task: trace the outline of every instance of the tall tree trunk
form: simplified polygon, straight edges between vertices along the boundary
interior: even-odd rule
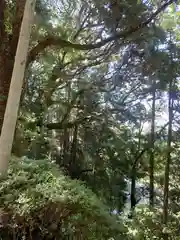
[[[4,114],[5,112],[7,99],[9,90],[10,82],[10,71],[8,74],[7,67],[8,63],[7,58],[8,60],[8,54],[4,52],[6,51],[1,51],[0,54],[0,135],[1,133],[1,129],[3,124]]]
[[[5,15],[6,1],[4,0],[0,0],[0,40],[1,38],[0,46],[0,50],[3,43],[3,39],[5,34],[5,20],[4,22]]]
[[[172,134],[172,129],[173,111],[173,101],[171,97],[172,89],[172,81],[169,85],[169,101],[168,105],[169,113],[169,121],[168,132],[167,149],[167,158],[165,167],[164,184],[164,197],[163,214],[163,221],[164,225],[167,225],[168,219],[168,207],[169,189],[169,176],[170,172],[171,156],[171,152]],[[168,234],[165,233],[164,235],[164,239],[168,239]]]
[[[12,74],[14,63],[17,46],[18,42],[21,25],[22,20],[23,16],[24,8],[26,0],[16,0],[15,4],[16,8],[14,14],[12,25],[12,34],[8,34],[6,31],[5,26],[5,19],[6,21],[4,14],[7,9],[6,2],[5,0],[0,0],[0,54],[0,134],[1,132],[2,126],[5,112],[8,95],[9,91]]]
[[[64,129],[63,140],[64,138],[63,145],[63,164],[64,166],[68,165],[69,161],[69,157],[70,143],[69,136],[70,138],[70,133],[68,128],[66,126]]]
[[[5,59],[8,59],[5,56],[5,46],[4,46],[7,38],[5,30],[5,16],[6,4],[5,0],[0,0],[0,134],[1,132],[1,128],[3,121],[3,115],[2,117],[4,110],[3,108],[4,104],[4,93],[3,88],[5,76]]]
[[[69,172],[70,176],[74,179],[75,178],[79,179],[80,175],[79,174],[80,172],[77,166],[77,160],[76,162],[77,155],[77,151],[78,135],[78,125],[75,125],[73,132],[73,137],[71,147],[70,164],[69,168]]]
[[[131,210],[132,214],[136,205],[136,166],[133,166],[132,170],[131,171],[131,193],[130,197],[131,203]]]
[[[149,168],[150,184],[149,197],[149,201],[150,207],[153,207],[154,205],[154,151],[155,133],[155,104],[156,98],[155,100],[156,94],[156,84],[155,79],[152,79],[152,111],[151,118],[151,129],[150,146],[150,151]]]
[[[77,140],[78,136],[78,125],[76,124],[74,128],[73,137],[71,149],[71,164],[74,164],[72,165],[76,164],[77,151],[77,147],[78,139]]]
[[[140,148],[141,150],[141,138],[142,126],[141,128],[142,124],[142,122],[140,119],[140,124],[138,136],[139,137],[138,142],[137,151],[135,155],[135,160],[132,166],[131,173],[131,192],[130,197],[131,205],[131,209],[130,213],[129,218],[132,218],[133,217],[135,208],[138,203],[141,199],[142,198],[137,199],[136,194],[136,187],[137,171],[138,163]],[[140,156],[141,158],[141,155]]]
[[[24,15],[21,28],[17,49],[11,82],[5,114],[1,133],[0,142],[0,174],[3,178],[7,173],[8,167],[8,161],[10,157],[12,148],[13,140],[15,129],[16,124],[19,105],[23,82],[27,56],[28,52],[30,37],[31,28],[32,22],[34,16],[35,0],[27,0],[24,11]],[[21,1],[18,0],[17,7]],[[21,21],[17,19],[16,17],[16,21]],[[12,41],[15,40],[13,36]]]
[[[64,131],[64,136],[63,153],[63,165],[66,166],[68,165],[71,159],[70,158],[70,131],[67,126],[66,128],[65,126]],[[66,110],[65,116],[66,116],[64,120],[67,122],[69,121],[69,108],[68,110],[71,100],[71,83],[68,83],[66,87],[66,95],[68,106]]]
[[[169,195],[169,178],[170,172],[171,156],[171,152],[172,136],[172,132],[173,114],[173,100],[172,96],[173,90],[173,56],[171,51],[171,66],[172,79],[170,80],[169,87],[168,107],[169,117],[168,133],[167,146],[167,156],[165,168],[164,181],[164,194],[163,213],[163,220],[164,226],[166,226],[168,222],[168,213]],[[167,240],[168,240],[169,237],[167,232],[165,230],[164,235],[164,239]]]

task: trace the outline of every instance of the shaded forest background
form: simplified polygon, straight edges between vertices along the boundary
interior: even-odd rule
[[[180,165],[179,161],[180,147],[180,96],[179,91],[180,57],[180,13],[178,1],[151,1],[119,0],[111,1],[37,0],[22,92],[12,151],[12,159],[9,166],[8,177],[0,183],[0,199],[2,239],[23,239],[78,239],[179,239],[180,197]],[[25,3],[25,0],[10,1],[0,0],[0,131],[2,127],[11,80]]]

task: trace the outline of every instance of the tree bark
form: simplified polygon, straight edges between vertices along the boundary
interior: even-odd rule
[[[135,166],[132,168],[131,177],[131,197],[130,195],[131,203],[131,212],[132,214],[136,205],[136,173],[137,175],[136,171],[136,167]]]
[[[152,111],[151,128],[150,146],[150,151],[149,168],[150,182],[149,199],[149,203],[150,207],[153,207],[154,205],[154,151],[155,133],[155,104],[156,98],[155,100],[156,94],[156,86],[155,79],[153,79],[152,86]]]
[[[74,128],[73,137],[71,148],[71,162],[73,165],[76,164],[77,150],[77,145],[78,139],[77,141],[78,135],[78,126],[77,124]]]
[[[138,199],[137,200],[136,193],[136,184],[138,169],[137,170],[138,165],[138,161],[141,157],[143,153],[143,151],[139,154],[141,146],[141,134],[142,130],[141,125],[141,119],[140,121],[139,134],[137,135],[139,135],[137,151],[135,155],[136,157],[135,156],[135,161],[133,163],[131,171],[131,195],[130,193],[131,208],[129,218],[132,218],[134,214],[134,211],[136,206],[140,200],[142,198]]]
[[[168,214],[169,190],[169,176],[170,172],[171,156],[171,151],[172,133],[172,128],[173,110],[173,101],[171,98],[172,87],[172,83],[170,83],[169,89],[169,101],[168,105],[169,111],[169,121],[168,132],[167,149],[167,158],[165,167],[164,182],[164,195],[163,212],[163,222],[165,226],[167,225],[168,221]],[[164,239],[167,240],[168,240],[168,234],[166,233],[164,233]]]
[[[3,123],[4,115],[6,107],[6,103],[7,101],[10,84],[11,72],[11,68],[9,72],[8,71],[8,55],[5,51],[1,51],[0,54],[0,133],[1,135],[1,130]]]
[[[0,48],[1,50],[1,46],[2,46],[5,34],[5,23],[4,19],[5,17],[6,1],[4,0],[0,0],[0,37],[1,41],[0,44]]]
[[[2,126],[5,112],[8,95],[9,91],[10,85],[13,69],[15,57],[17,47],[19,36],[24,9],[25,4],[25,0],[16,0],[16,7],[12,24],[12,34],[8,34],[5,29],[5,18],[4,13],[6,9],[6,5],[5,1],[1,0],[0,1],[0,40],[1,38],[0,47],[0,134],[1,132]]]
[[[1,177],[6,176],[8,168],[8,163],[11,153],[13,141],[18,112],[19,107],[20,99],[23,83],[25,68],[26,64],[26,60],[28,53],[29,44],[32,21],[34,16],[35,0],[27,0],[24,11],[24,15],[21,28],[17,49],[11,82],[5,114],[1,133],[0,142],[0,173]],[[16,5],[17,7],[17,12],[21,11],[18,9],[19,5],[22,1],[17,0]],[[16,19],[19,24],[20,19]],[[13,36],[12,41],[16,38]]]
[[[174,72],[173,65],[173,54],[171,51],[171,61],[170,70],[169,70],[172,74],[169,84],[169,92],[168,103],[169,121],[168,130],[167,149],[167,157],[165,166],[164,181],[164,193],[163,212],[163,223],[166,228],[168,221],[168,214],[169,196],[169,177],[170,173],[171,155],[172,136],[172,132],[173,114],[173,99],[172,95],[173,91],[173,70]],[[164,235],[164,240],[168,240],[169,238],[169,234],[165,231],[164,230],[163,237]],[[171,36],[170,37],[171,39]]]

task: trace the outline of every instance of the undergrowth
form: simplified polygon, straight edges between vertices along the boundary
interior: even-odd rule
[[[34,161],[26,159],[16,160],[11,161],[7,179],[0,183],[0,229],[1,239],[5,240],[14,239],[69,239],[77,240],[84,239],[96,240],[111,239],[127,239],[126,230],[117,220],[117,219],[109,214],[107,210],[97,198],[93,192],[85,187],[82,183],[72,180],[68,177],[63,175],[55,164],[51,163],[47,160],[39,161]]]

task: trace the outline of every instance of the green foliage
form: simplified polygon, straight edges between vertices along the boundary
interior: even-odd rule
[[[24,230],[26,223],[33,231],[37,228],[36,223],[40,221],[41,231],[38,227],[40,235],[57,234],[60,239],[73,235],[79,240],[81,230],[83,239],[106,239],[110,237],[121,240],[121,226],[107,212],[97,198],[108,205],[108,209],[122,211],[127,200],[126,187],[126,182],[141,182],[147,186],[149,185],[149,152],[153,151],[155,160],[154,173],[154,185],[159,190],[156,199],[155,211],[151,211],[145,206],[134,212],[133,219],[127,222],[129,230],[129,236],[134,235],[135,239],[161,239],[163,231],[168,230],[174,238],[179,235],[178,230],[179,212],[180,208],[179,169],[177,145],[172,148],[173,155],[171,164],[173,169],[170,173],[169,210],[169,225],[163,226],[162,221],[162,212],[164,177],[164,167],[167,157],[167,125],[160,134],[156,134],[162,126],[162,115],[167,117],[167,97],[169,82],[174,78],[175,105],[172,142],[177,143],[179,139],[179,98],[178,94],[179,66],[179,31],[177,26],[179,22],[179,14],[174,15],[175,9],[174,5],[158,16],[162,21],[156,21],[124,38],[117,39],[97,49],[79,51],[79,45],[89,45],[100,42],[108,36],[112,36],[116,33],[130,30],[147,20],[160,4],[157,0],[142,1],[126,0],[109,1],[105,0],[79,1],[70,1],[38,0],[36,7],[36,17],[32,36],[31,49],[44,39],[61,39],[60,44],[50,45],[38,54],[36,61],[32,62],[27,70],[26,81],[27,85],[22,97],[20,116],[17,126],[14,143],[13,152],[18,156],[24,156],[34,159],[48,158],[52,161],[56,161],[63,170],[73,179],[81,179],[92,192],[78,182],[64,176],[55,165],[46,161],[38,162],[27,160],[17,163],[12,161],[8,179],[1,184],[1,205],[4,209],[14,220],[9,226],[10,232]],[[150,141],[151,136],[150,125],[152,118],[152,84],[155,80],[156,105],[155,146],[151,150]],[[11,25],[15,4],[9,4],[6,13],[6,29],[11,33]],[[63,47],[63,41],[70,41],[67,47]],[[56,225],[51,225],[53,219]],[[12,224],[17,224],[14,230]]]
[[[142,205],[142,206],[137,208],[134,216],[133,220],[130,220],[126,221],[126,225],[128,229],[129,234],[136,240],[141,240],[164,239],[164,234],[166,233],[170,236],[171,236],[173,240],[178,240],[179,238],[179,216],[177,213],[176,215],[172,213],[169,214],[169,221],[168,225],[164,226],[162,218],[163,220],[162,212],[160,208],[155,208],[150,210],[147,206]]]
[[[132,221],[127,221],[127,224],[130,234],[131,232],[135,239],[143,240],[157,239],[161,239],[162,235],[163,226],[162,221],[162,217],[158,209],[153,210],[155,211],[148,210],[150,209],[145,206],[141,206],[143,207],[137,209],[136,212],[136,213]]]
[[[27,233],[26,240],[28,235],[37,236],[41,239],[45,237],[49,239],[66,239],[73,236],[73,239],[81,239],[82,235],[84,239],[123,239],[126,235],[126,230],[121,224],[116,221],[118,220],[110,215],[94,194],[79,182],[71,180],[60,172],[57,166],[47,161],[34,161],[26,159],[22,160],[18,159],[14,159],[11,163],[7,179],[1,182],[0,187],[0,204],[2,219],[1,236],[6,233],[12,240],[12,236],[24,238]]]

